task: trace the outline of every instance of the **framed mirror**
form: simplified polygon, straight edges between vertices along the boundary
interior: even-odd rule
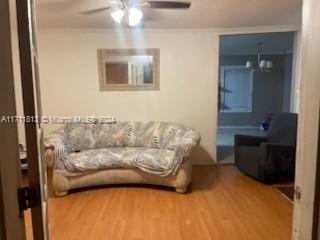
[[[100,91],[160,91],[159,74],[160,49],[98,49],[98,65],[99,75]]]

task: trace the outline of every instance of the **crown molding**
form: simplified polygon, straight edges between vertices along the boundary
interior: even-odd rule
[[[189,34],[204,33],[214,33],[220,35],[231,35],[240,34],[257,33],[280,32],[301,31],[301,25],[274,25],[272,26],[257,26],[249,27],[227,28],[179,28],[175,29],[169,28],[143,29],[125,29],[117,28],[119,29],[85,28],[38,28],[37,30],[40,32],[73,32],[108,33],[118,33],[120,32],[129,34],[136,33],[140,33],[151,34],[155,33],[160,34],[178,34],[185,33],[183,34],[191,33]]]

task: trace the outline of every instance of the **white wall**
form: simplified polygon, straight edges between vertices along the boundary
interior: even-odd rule
[[[181,123],[200,132],[202,139],[200,146],[193,156],[193,162],[197,164],[211,164],[216,158],[217,95],[218,65],[218,42],[219,34],[232,34],[289,31],[297,31],[297,26],[264,27],[218,30],[148,30],[143,33],[121,32],[94,30],[38,30],[43,115],[67,116],[78,115],[109,115],[114,116],[119,120],[138,120],[142,121],[159,120]],[[160,92],[100,92],[99,88],[96,49],[101,48],[160,48]],[[13,38],[17,110],[18,115],[23,115],[17,44],[15,31]],[[22,124],[19,128],[19,140],[24,143],[24,134]],[[58,126],[46,126],[45,132],[47,133]]]
[[[80,115],[107,115],[114,116],[119,120],[135,120],[144,121],[157,120],[181,123],[200,132],[202,138],[201,145],[195,152],[193,160],[195,164],[212,163],[215,158],[215,132],[216,126],[217,88],[218,34],[206,32],[163,31],[153,31],[146,33],[87,31],[44,30],[39,32],[39,49],[43,115],[65,116]],[[160,91],[138,91],[100,92],[99,87],[97,61],[97,48],[160,48]],[[48,126],[49,131],[56,126]]]

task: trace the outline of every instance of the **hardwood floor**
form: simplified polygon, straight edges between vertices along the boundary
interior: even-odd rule
[[[213,239],[220,240],[263,240],[282,240],[291,239],[291,228],[293,205],[271,186],[264,185],[242,174],[233,166],[196,166],[193,170],[193,182],[191,186],[191,192],[187,194],[178,194],[169,188],[109,186],[97,189],[75,192],[61,198],[50,198],[49,202],[50,218],[50,234],[52,240],[90,240],[98,240],[102,239],[123,240],[201,240]],[[31,239],[30,222],[30,213],[26,212],[28,238]]]

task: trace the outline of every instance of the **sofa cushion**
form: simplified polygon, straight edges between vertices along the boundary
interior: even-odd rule
[[[138,168],[143,171],[153,174],[165,176],[171,174],[176,164],[175,157],[175,151],[163,149],[139,147],[109,147],[100,149],[84,150],[77,153],[69,153],[64,161],[65,169],[61,169],[61,171],[67,170],[67,172],[61,172],[65,175],[77,175],[80,173],[87,173],[91,171],[106,169],[125,168]]]

